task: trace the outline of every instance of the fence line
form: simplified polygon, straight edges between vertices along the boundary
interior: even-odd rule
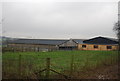
[[[71,56],[71,61],[69,65],[70,65],[69,68],[70,68],[70,72],[69,73],[71,74],[66,75],[62,73],[55,71],[52,67],[51,69],[52,64],[51,66],[52,62],[51,64],[51,58],[46,58],[46,67],[42,70],[40,70],[36,73],[34,74],[42,73],[40,72],[45,72],[45,78],[48,79],[50,78],[50,71],[51,71],[58,74],[63,76],[68,79],[69,77],[73,77],[74,75],[73,76],[74,72],[74,71],[76,67],[77,63],[75,63],[75,56],[73,53]],[[101,66],[101,61],[100,60],[96,60],[96,63],[95,64],[90,66],[91,65],[87,65],[90,63],[89,58],[88,56],[86,59],[85,65],[85,69],[88,68],[93,67],[91,68],[95,68],[99,66],[100,64]],[[19,75],[19,79],[23,78],[22,77],[22,62],[23,58],[22,60],[22,55],[19,55],[18,64],[19,68],[18,66]],[[110,62],[108,63],[112,64],[117,61],[116,60],[116,58],[115,60],[111,54],[109,60],[110,58]],[[104,61],[103,59],[103,63],[106,63],[107,62],[107,58],[106,57]],[[87,66],[89,67],[86,67]]]

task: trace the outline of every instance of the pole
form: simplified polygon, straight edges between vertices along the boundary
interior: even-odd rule
[[[21,55],[19,55],[19,70],[18,68],[19,72],[18,70],[19,74],[19,79],[21,79]]]
[[[49,79],[50,71],[50,58],[46,58],[46,79]]]
[[[74,65],[74,54],[71,55],[71,60],[70,71],[70,76],[72,76],[73,72],[74,67],[73,69]]]

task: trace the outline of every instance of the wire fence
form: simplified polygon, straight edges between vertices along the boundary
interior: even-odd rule
[[[64,59],[64,57],[60,58],[60,57],[55,58],[49,57],[44,58],[42,57],[41,59],[41,55],[28,55],[18,54],[17,56],[11,55],[8,56],[3,58],[2,69],[3,69],[2,76],[3,74],[3,79],[35,79],[40,79],[57,78],[66,78],[64,79],[74,78],[74,73],[78,73],[82,71],[93,70],[96,68],[101,66],[114,64],[118,62],[118,55],[110,54],[103,57],[105,58],[99,57],[99,59],[93,58],[92,59],[92,55],[87,55],[87,57],[83,58],[77,58],[79,57],[75,54],[71,54],[67,59]]]

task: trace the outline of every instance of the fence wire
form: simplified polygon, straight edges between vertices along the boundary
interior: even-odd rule
[[[14,56],[16,55],[4,55],[3,57],[3,61],[2,65],[3,69],[3,73],[2,73],[4,77],[2,78],[7,79],[27,79],[28,77],[34,79],[34,78],[41,79],[41,78],[44,79],[46,74],[46,72],[45,71],[41,73],[37,73],[40,71],[45,69],[46,67],[46,58],[47,58],[46,56],[42,57],[40,56],[42,55],[31,55],[17,54],[19,55]],[[102,56],[97,59],[95,59],[95,56],[93,59],[92,55],[88,54],[87,53],[87,57],[83,58],[80,58],[84,55],[76,54],[78,53],[69,55],[69,57],[63,56],[62,58],[58,56],[57,57],[49,56],[50,60],[50,68],[56,71],[65,75],[72,76],[74,76],[74,73],[79,73],[79,72],[91,69],[93,70],[93,69],[98,67],[99,66],[109,64],[113,64],[118,62],[118,57],[117,59],[118,55],[117,54],[115,55],[111,54],[107,54]],[[53,72],[50,72],[50,77],[53,78],[61,78],[60,76]],[[96,57],[97,58],[97,54]],[[55,76],[57,77],[54,77]]]

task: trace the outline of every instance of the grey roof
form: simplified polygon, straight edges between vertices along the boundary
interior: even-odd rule
[[[76,43],[83,44],[83,41],[87,39],[73,39]]]
[[[68,40],[62,40],[48,39],[17,39],[19,40],[9,41],[9,43],[22,44],[45,44],[54,45],[58,45]]]
[[[117,39],[112,38],[104,37],[99,36],[99,37],[92,38],[87,40],[84,40],[83,43],[88,44],[94,44],[107,45],[117,45],[118,43]]]
[[[47,44],[52,45],[59,45],[69,40],[65,40],[64,38],[64,40],[50,39],[18,39],[16,40],[9,41],[9,43],[20,44],[45,44],[49,45]],[[82,42],[86,39],[71,39],[77,43],[82,44],[84,43]]]
[[[119,42],[118,41],[118,39],[112,38],[104,37],[113,41]]]
[[[62,39],[64,40],[60,39],[61,40],[57,39],[14,39],[16,40],[12,40],[8,41],[8,43],[21,44],[37,44],[50,45],[59,45],[68,41],[69,40]],[[71,39],[74,41],[79,44],[107,44],[107,45],[112,43],[107,42],[107,43],[104,41],[98,40],[99,43],[94,43],[96,42],[90,43],[92,42],[89,43],[90,42],[85,42],[91,40],[92,41],[93,39],[102,38],[111,39],[109,40],[115,41],[115,45],[117,40],[117,39],[110,38],[102,37],[94,37],[96,38],[88,39]],[[114,44],[114,43],[113,42],[113,44]]]

